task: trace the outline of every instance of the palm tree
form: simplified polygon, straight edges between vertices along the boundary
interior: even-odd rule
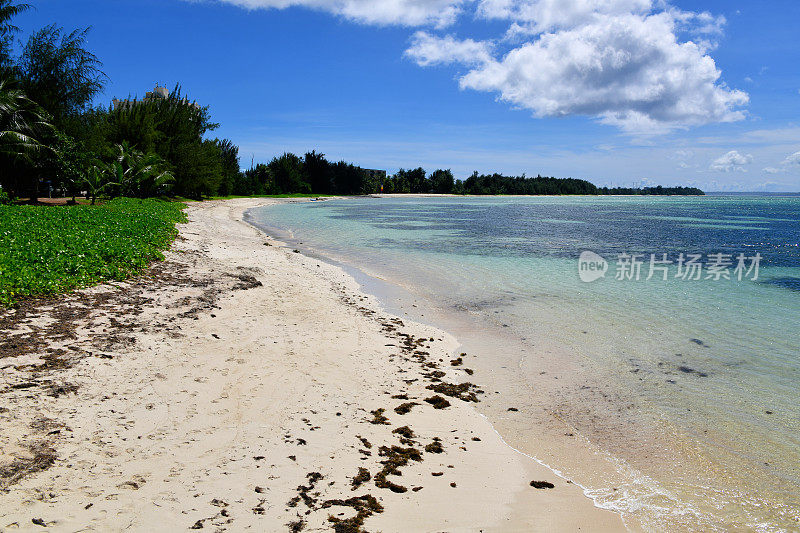
[[[9,22],[12,18],[33,7],[29,4],[15,4],[10,0],[0,0],[0,69],[7,67],[10,59],[10,53],[13,35],[20,30]]]
[[[19,169],[20,166],[35,167],[38,159],[44,154],[51,153],[52,149],[42,144],[39,139],[44,135],[53,133],[54,129],[44,111],[35,103],[26,97],[24,93],[20,91],[12,80],[0,78],[0,168],[4,172],[9,172],[12,167]],[[32,199],[38,197],[38,175],[34,180],[34,192]]]
[[[106,192],[110,188],[119,186],[119,183],[111,180],[110,177],[116,175],[116,170],[114,165],[108,165],[97,159],[87,170],[85,175],[80,185],[86,188],[91,199],[91,205],[95,205],[98,196]]]
[[[16,84],[8,79],[0,79],[0,153],[8,157],[29,159],[47,149],[36,138],[42,134],[50,131],[54,128],[49,122],[45,113],[32,101],[25,96],[23,92],[16,88]]]
[[[158,196],[164,194],[168,191],[175,179],[171,172],[164,170],[165,163],[158,155],[151,153],[145,154],[131,147],[124,142],[116,146],[115,158],[111,166],[120,194],[124,196],[147,197]]]
[[[31,5],[23,3],[19,4],[15,4],[10,0],[0,0],[0,26],[8,27],[8,31],[15,31],[18,29],[8,23],[14,17],[31,8]]]

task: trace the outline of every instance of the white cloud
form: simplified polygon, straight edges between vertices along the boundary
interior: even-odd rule
[[[459,40],[450,35],[442,38],[433,36],[429,33],[420,31],[413,36],[411,47],[406,51],[406,55],[422,66],[427,66],[452,63],[456,62],[466,64],[480,64],[487,63],[492,60],[491,51],[493,46],[487,42],[477,42],[471,39]]]
[[[800,151],[794,153],[789,155],[780,163],[778,167],[768,167],[763,169],[764,172],[771,174],[783,173],[793,169],[791,167],[800,166]]]
[[[445,27],[453,23],[461,11],[462,5],[472,0],[218,0],[249,9],[281,9],[297,6],[329,12],[360,23],[381,25],[427,26]]]
[[[633,13],[645,14],[652,8],[652,0],[480,0],[477,10],[478,16],[488,19],[509,20],[516,24],[518,30],[532,34],[553,30],[559,28],[572,27],[593,22],[598,15],[619,15]]]
[[[782,164],[786,166],[795,165],[800,165],[800,151],[798,151],[786,157]]]
[[[664,133],[672,130],[714,122],[728,122],[744,119],[744,113],[737,108],[749,102],[746,93],[729,89],[719,82],[720,74],[712,58],[705,54],[703,48],[690,41],[680,43],[676,36],[676,20],[672,14],[665,12],[643,15],[633,13],[609,15],[595,12],[588,23],[580,22],[577,26],[539,35],[535,39],[513,48],[500,58],[472,57],[470,63],[480,63],[460,79],[461,88],[498,93],[500,100],[531,110],[536,117],[590,116],[634,134]],[[464,51],[454,45],[452,37],[440,38],[437,45],[436,37],[425,39],[426,54],[417,49],[418,43],[414,42],[408,53],[411,57],[439,57],[438,62],[444,62],[448,49]],[[494,0],[499,4],[522,8],[538,2],[513,2]],[[624,4],[642,4],[631,0],[618,0]],[[453,55],[451,61],[464,61],[463,57]],[[573,19],[583,21],[582,12]],[[482,55],[485,48],[475,47]],[[596,4],[585,0],[578,4]]]
[[[749,154],[744,155],[735,150],[733,150],[712,161],[709,167],[712,170],[720,172],[746,172],[748,171],[743,167],[753,162],[753,157]]]

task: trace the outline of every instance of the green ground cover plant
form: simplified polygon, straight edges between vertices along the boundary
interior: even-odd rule
[[[91,206],[84,205],[51,207],[0,205],[0,306],[11,306],[21,298],[65,292],[109,280],[122,280],[141,272],[152,262],[163,259],[163,251],[168,248],[177,234],[176,224],[185,221],[184,204],[154,199],[118,198],[103,205]]]

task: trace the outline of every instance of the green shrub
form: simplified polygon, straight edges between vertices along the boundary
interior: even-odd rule
[[[184,204],[159,200],[141,200],[121,198],[100,206],[35,207],[31,206],[0,206],[0,305],[10,306],[23,297],[59,293],[109,280],[122,280],[145,269],[151,262],[163,259],[162,251],[168,248],[177,234],[176,224],[185,221]]]

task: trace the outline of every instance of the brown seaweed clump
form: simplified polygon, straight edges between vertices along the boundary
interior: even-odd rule
[[[30,475],[46,470],[55,463],[57,456],[55,449],[48,444],[44,443],[39,443],[29,447],[31,454],[31,458],[17,458],[9,464],[0,467],[0,489],[4,489],[13,484]]]
[[[484,392],[472,383],[468,382],[457,384],[446,383],[442,382],[429,385],[426,388],[443,395],[457,398],[463,401],[479,403],[479,400],[476,395]]]
[[[357,514],[353,517],[345,519],[341,519],[333,516],[329,516],[328,520],[333,524],[333,528],[336,533],[363,533],[363,524],[365,519],[377,513],[382,513],[384,509],[375,497],[368,495],[355,497],[344,500],[337,499],[324,501],[321,508],[329,508],[333,506],[351,507],[356,510]]]
[[[301,519],[288,523],[287,526],[291,533],[299,533],[306,527],[306,522]]]
[[[352,490],[356,490],[363,484],[371,480],[371,474],[367,469],[363,467],[359,467],[357,475],[353,479],[351,483],[352,487]]]
[[[425,399],[424,401],[432,405],[436,409],[443,409],[448,407],[451,405],[450,402],[441,396],[437,395],[433,396]]]
[[[411,411],[412,407],[420,404],[414,402],[406,402],[394,408],[394,410],[397,414],[404,415]]]
[[[404,426],[396,429],[391,433],[402,435],[400,436],[410,439],[415,438],[415,435],[412,429],[408,426]]]
[[[399,439],[401,444],[408,445],[413,445],[417,443],[413,440],[416,436],[413,431],[409,426],[404,426],[394,430],[393,433],[399,435]]]
[[[545,481],[530,481],[530,486],[537,489],[551,489],[555,487],[552,483]]]
[[[313,491],[317,482],[324,478],[321,473],[313,472],[306,475],[309,482],[308,486],[301,485],[297,487],[298,496],[292,498],[287,504],[290,507],[296,507],[300,501],[302,499],[308,508],[314,509],[317,500],[308,494]]]
[[[372,424],[385,425],[390,425],[389,419],[382,415],[385,411],[385,409],[381,408],[370,412],[374,418],[368,421]]]
[[[381,463],[385,466],[379,473],[375,475],[375,483],[378,488],[386,488],[396,493],[403,493],[407,491],[406,487],[394,483],[388,480],[388,475],[402,475],[399,469],[408,464],[411,460],[419,462],[423,460],[420,451],[414,448],[405,448],[398,446],[391,446],[391,448],[383,446],[379,450],[379,455],[387,458]]]
[[[441,439],[437,437],[433,438],[433,442],[425,446],[425,452],[430,453],[434,453],[439,454],[444,452],[444,450],[441,443]]]
[[[438,370],[434,370],[434,371],[423,373],[423,376],[427,378],[432,382],[436,383],[441,381],[441,378],[447,374],[445,372]]]

